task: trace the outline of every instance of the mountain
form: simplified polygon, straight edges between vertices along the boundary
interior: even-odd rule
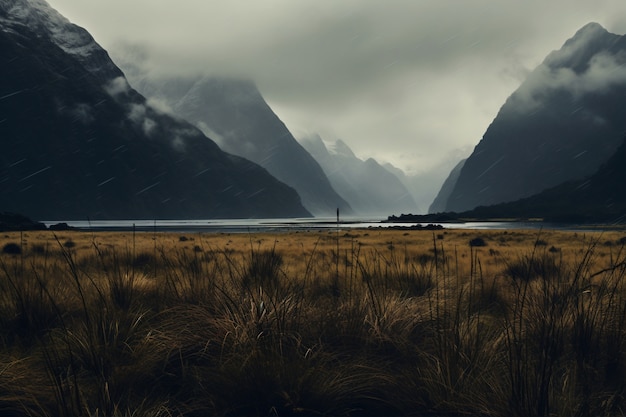
[[[610,223],[626,223],[626,154],[626,138],[621,145],[611,157],[592,175],[582,179],[569,181],[543,191],[535,195],[512,202],[498,204],[490,206],[481,206],[469,211],[457,214],[453,217],[460,218],[487,219],[492,218],[541,218],[547,221],[580,223],[585,222]]]
[[[439,192],[430,206],[428,210],[429,213],[436,213],[445,211],[447,201],[452,193],[456,184],[458,180],[462,169],[467,159],[462,159],[452,170],[449,175],[444,182]]]
[[[0,232],[13,231],[40,230],[46,230],[46,225],[39,222],[35,222],[28,218],[24,216],[14,213],[0,212]]]
[[[460,212],[482,205],[486,206],[530,196],[567,181],[583,178],[593,174],[616,150],[626,126],[626,37],[609,33],[596,22],[583,27],[557,51],[551,52],[506,101],[463,167],[445,206],[445,210]]]
[[[314,135],[299,140],[302,146],[319,162],[332,185],[348,202],[358,215],[376,215],[394,213],[416,213],[417,205],[408,190],[397,177],[371,158],[364,161],[358,158],[346,144],[340,140],[331,143],[323,141],[319,135]]]
[[[130,80],[145,96],[165,103],[174,114],[194,124],[217,142],[221,149],[257,163],[265,168],[276,178],[297,190],[305,207],[316,215],[333,215],[338,207],[342,213],[351,213],[351,207],[332,187],[322,169],[312,156],[308,154],[266,102],[254,83],[248,80],[213,76],[195,76],[175,78],[151,77],[145,74],[131,55],[120,53],[118,61],[127,72]]]
[[[499,219],[511,218],[516,219],[527,219],[536,218],[554,222],[583,223],[626,223],[626,167],[626,137],[616,151],[594,174],[579,180],[572,180],[550,188],[532,196],[511,202],[503,203],[487,206],[480,206],[470,210],[458,213],[454,212],[439,212],[426,215],[418,215],[390,216],[387,220],[395,222],[432,222]]]
[[[416,173],[408,173],[390,163],[382,163],[381,166],[398,178],[402,184],[408,191],[416,204],[416,209],[411,213],[426,213],[430,204],[438,191],[443,178],[439,178],[448,174],[445,170],[441,171],[438,167],[427,171]]]
[[[143,96],[130,87],[122,72],[86,30],[72,24],[42,0],[0,0],[0,196],[0,210],[21,213],[34,219],[122,219],[248,217],[285,217],[309,215],[294,190],[271,176],[266,170],[247,160],[226,153],[194,126],[151,107]]]

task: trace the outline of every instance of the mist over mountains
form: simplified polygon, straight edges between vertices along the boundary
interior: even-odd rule
[[[19,212],[37,219],[209,218],[214,217],[284,217],[309,215],[296,192],[270,175],[265,169],[245,159],[225,153],[198,129],[184,120],[175,118],[149,105],[145,98],[132,88],[107,54],[84,29],[72,24],[41,0],[0,0],[0,81],[0,139],[2,146],[0,157],[0,190],[2,210]]]
[[[220,147],[228,152],[243,156],[260,164],[279,179],[296,189],[302,197],[304,205],[316,215],[332,215],[338,206],[343,214],[366,215],[386,215],[390,213],[425,213],[438,188],[438,173],[425,173],[420,176],[408,176],[401,170],[389,164],[381,165],[373,158],[363,161],[354,156],[341,161],[336,159],[328,166],[328,155],[323,151],[317,153],[304,142],[309,138],[295,138],[285,125],[268,105],[253,82],[245,79],[221,76],[183,76],[169,77],[152,74],[142,66],[143,54],[140,48],[122,47],[114,53],[116,58],[133,84],[145,95],[159,102],[176,115],[192,122],[217,142]],[[363,178],[369,178],[370,186],[391,182],[391,188],[368,189]],[[381,175],[376,181],[372,181],[373,170]],[[366,177],[356,174],[359,170],[368,172]],[[366,162],[369,167],[354,168]],[[340,175],[336,174],[338,169],[344,172]]]
[[[250,160],[260,165],[279,180],[294,188],[299,194],[305,207],[315,215],[333,215],[338,207],[346,215],[353,213],[352,208],[333,188],[318,163],[296,140],[285,125],[267,104],[253,82],[245,79],[211,76],[165,77],[149,77],[142,71],[137,55],[123,55],[118,59],[132,83],[146,96],[163,104],[174,114],[192,123],[217,142],[221,149]]]
[[[318,134],[298,139],[303,147],[319,162],[334,188],[362,215],[386,215],[390,213],[418,213],[418,207],[411,194],[399,178],[372,158],[365,160],[360,160],[343,141],[325,142]]]
[[[438,201],[431,210],[462,212],[476,207],[517,200],[565,182],[591,176],[615,153],[622,141],[626,127],[626,37],[609,33],[597,23],[590,23],[582,28],[557,51],[551,52],[506,101],[478,144],[461,169],[453,186],[448,182],[445,187],[452,189],[444,204]]]
[[[224,217],[289,217],[334,214],[338,207],[343,214],[372,215],[419,212],[426,181],[370,159],[360,160],[343,141],[328,142],[317,136],[303,138],[300,144],[263,98],[253,81],[213,76],[146,77],[136,63],[123,64],[131,83],[87,31],[70,23],[41,0],[0,0],[0,139],[3,150],[0,154],[0,210],[19,212],[37,219],[207,218]],[[580,29],[562,48],[549,54],[506,101],[469,158],[454,167],[429,210],[459,212],[524,198],[524,213],[539,213],[529,205],[565,210],[564,202],[597,210],[605,207],[614,216],[622,208],[621,187],[614,177],[625,177],[619,165],[626,125],[626,36],[613,35],[594,22]],[[593,198],[604,203],[600,208],[586,200]]]

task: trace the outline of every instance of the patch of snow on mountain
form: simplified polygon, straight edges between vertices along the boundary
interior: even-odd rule
[[[49,34],[54,43],[66,52],[75,55],[88,57],[92,51],[100,48],[87,31],[73,24],[54,9],[44,0],[0,0],[1,8],[6,14],[6,17],[1,20],[25,25],[32,29]]]
[[[341,140],[337,140],[333,142],[328,141],[321,139],[328,151],[331,155],[348,156],[346,157],[356,158],[356,156],[348,146]]]

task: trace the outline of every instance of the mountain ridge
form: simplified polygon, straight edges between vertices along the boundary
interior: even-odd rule
[[[352,213],[352,209],[342,196],[334,190],[317,161],[298,143],[282,120],[275,114],[263,97],[253,81],[247,79],[207,75],[184,77],[151,77],[143,73],[139,65],[129,62],[129,56],[121,56],[117,59],[125,69],[128,75],[146,96],[165,102],[175,115],[189,121],[200,128],[206,134],[214,138],[221,148],[227,152],[238,155],[257,163],[265,168],[278,179],[297,190],[306,208],[315,215],[333,215],[338,207],[344,214]]]
[[[593,175],[577,180],[568,181],[529,197],[514,201],[487,206],[480,206],[470,210],[458,213],[454,212],[441,212],[420,216],[389,217],[389,221],[409,221],[424,222],[478,220],[511,219],[523,220],[530,219],[540,219],[547,222],[566,223],[585,223],[622,224],[626,223],[626,158],[626,136],[616,151]]]
[[[362,215],[376,215],[385,214],[391,211],[398,212],[416,212],[417,205],[408,190],[397,176],[381,165],[373,158],[362,160],[358,158],[345,142],[339,140],[332,142],[322,139],[318,134],[299,139],[302,146],[319,162],[334,188],[338,190],[347,200],[356,213]]]
[[[227,154],[191,124],[173,118],[149,106],[144,97],[130,87],[123,74],[87,32],[63,18],[43,1],[1,0],[0,5],[0,57],[0,139],[4,151],[0,155],[0,193],[3,197],[1,210],[20,213],[39,220],[162,218],[260,217],[303,217],[311,214],[302,206],[296,192],[269,175],[266,170],[242,158]]]
[[[596,22],[583,27],[558,50],[551,52],[544,60],[507,99],[464,165],[445,206],[446,211],[460,212],[482,205],[486,206],[527,197],[566,181],[589,176],[612,155],[620,144],[619,138],[626,129],[626,118],[622,109],[626,108],[626,37],[609,33]]]

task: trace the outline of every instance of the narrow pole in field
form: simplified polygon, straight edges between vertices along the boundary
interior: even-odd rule
[[[336,213],[336,272],[335,279],[333,285],[333,293],[337,298],[339,295],[339,208],[337,208]]]

